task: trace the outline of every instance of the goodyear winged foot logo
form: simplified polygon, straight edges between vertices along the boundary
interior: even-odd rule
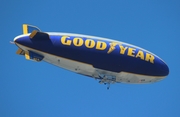
[[[110,42],[110,46],[108,52],[107,51],[108,54],[115,50],[115,46],[119,43],[112,42],[111,44]]]

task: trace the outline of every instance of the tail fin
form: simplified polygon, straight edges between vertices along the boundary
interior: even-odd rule
[[[19,48],[18,49],[16,53],[16,54],[21,55],[25,55],[25,51]]]
[[[45,57],[43,56],[31,51],[25,51],[25,57],[27,60],[31,60],[39,62]]]
[[[32,32],[32,31],[36,30],[40,32],[41,30],[37,27],[32,25],[24,24],[23,25],[23,34],[27,34]]]

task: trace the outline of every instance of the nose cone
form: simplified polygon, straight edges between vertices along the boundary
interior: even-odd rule
[[[169,69],[167,65],[163,60],[159,58],[157,61],[157,72],[158,72],[160,76],[167,76],[169,73]]]

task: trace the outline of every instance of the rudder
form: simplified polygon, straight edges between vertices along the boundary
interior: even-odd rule
[[[38,32],[42,31],[37,27],[32,25],[24,24],[23,25],[23,34],[27,34],[33,32],[35,30],[39,31]]]

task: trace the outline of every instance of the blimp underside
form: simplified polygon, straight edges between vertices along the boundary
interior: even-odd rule
[[[160,58],[153,54],[141,48],[125,43],[113,40],[97,37],[77,34],[65,33],[56,33],[42,32],[37,28],[32,26],[24,25],[23,28],[25,30],[23,35],[17,36],[14,40],[15,44],[19,47],[17,54],[24,55],[26,59],[31,60],[38,61],[42,61],[42,60],[65,69],[87,76],[97,79],[99,79],[99,83],[107,84],[116,83],[146,83],[155,82],[160,80],[167,76],[169,72],[167,65]],[[30,31],[29,26],[34,31]]]

